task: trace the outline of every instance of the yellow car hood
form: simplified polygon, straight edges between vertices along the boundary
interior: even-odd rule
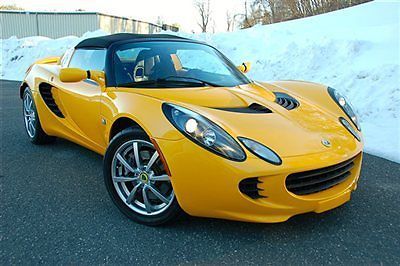
[[[221,126],[232,135],[245,137],[253,139],[271,148],[282,157],[287,157],[324,152],[330,149],[340,150],[345,153],[354,150],[357,145],[355,140],[340,124],[336,115],[311,102],[293,95],[300,103],[299,107],[293,110],[288,110],[275,103],[275,96],[271,90],[280,89],[269,83],[268,87],[254,84],[229,88],[196,88],[174,89],[139,89],[137,93],[186,107],[201,114]],[[220,108],[232,108],[247,107],[254,102],[271,109],[272,113],[245,113],[222,110]],[[332,146],[328,147],[321,144],[323,139],[329,140]]]
[[[139,94],[149,96],[163,101],[188,104],[198,106],[219,108],[238,107],[247,107],[249,102],[254,102],[254,99],[248,99],[245,94],[251,92],[255,97],[258,93],[264,100],[274,101],[275,96],[271,91],[267,90],[263,87],[251,84],[253,85],[245,85],[233,88],[217,87],[186,88],[162,89],[134,89],[135,92]],[[132,89],[128,89],[128,91],[132,91]]]

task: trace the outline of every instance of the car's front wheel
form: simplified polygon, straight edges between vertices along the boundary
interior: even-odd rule
[[[124,130],[115,136],[111,142],[106,152],[104,159],[104,175],[106,187],[114,203],[126,216],[135,221],[144,224],[154,226],[164,224],[176,218],[181,211],[176,198],[174,192],[170,179],[166,172],[162,161],[156,149],[147,136],[142,130],[134,128],[130,128]]]
[[[24,92],[23,97],[23,115],[26,132],[31,142],[36,145],[45,144],[53,142],[56,138],[52,136],[47,135],[42,129],[38,114],[32,94],[29,88],[27,87]]]

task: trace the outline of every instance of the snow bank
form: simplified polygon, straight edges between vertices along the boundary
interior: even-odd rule
[[[338,11],[303,19],[265,26],[256,26],[250,29],[237,31],[232,33],[206,34],[179,34],[188,37],[205,41],[215,46],[236,63],[248,61],[252,62],[252,69],[249,75],[252,79],[264,81],[292,79],[312,81],[325,84],[337,89],[350,99],[360,119],[366,142],[365,151],[400,163],[400,85],[399,30],[399,16],[400,2],[375,1],[369,3]],[[26,68],[38,58],[62,53],[66,48],[72,46],[82,38],[68,37],[55,40],[39,37],[31,38],[2,40],[2,56],[0,78],[21,80]],[[101,32],[96,32],[92,35],[101,35]]]
[[[87,38],[105,35],[106,33],[100,31],[88,32],[81,37],[69,36],[57,39],[52,39],[45,37],[37,37],[39,36],[17,39],[15,36],[5,40],[0,40],[1,51],[0,64],[0,79],[17,80],[21,80],[24,78],[25,72],[30,65],[37,60],[45,57],[56,56],[60,56],[69,48],[74,46],[82,40]]]

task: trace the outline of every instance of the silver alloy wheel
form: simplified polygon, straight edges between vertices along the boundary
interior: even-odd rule
[[[114,186],[119,196],[128,207],[139,214],[150,216],[159,214],[165,211],[172,203],[175,197],[169,177],[165,172],[158,153],[152,143],[142,140],[130,140],[121,145],[113,156],[111,171]]]
[[[34,105],[32,97],[29,93],[26,93],[24,97],[23,105],[23,109],[25,126],[27,133],[32,139],[35,135],[36,131],[35,125],[36,127],[36,121]]]

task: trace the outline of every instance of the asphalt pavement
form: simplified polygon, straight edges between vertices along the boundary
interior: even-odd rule
[[[297,216],[284,223],[276,224],[255,224],[185,216],[175,223],[165,227],[148,227],[132,222],[119,212],[110,200],[103,183],[101,156],[77,145],[60,139],[53,144],[44,146],[36,146],[30,143],[24,130],[21,101],[18,96],[18,82],[0,81],[0,127],[1,131],[0,208],[1,227],[0,232],[0,264],[123,264],[159,264],[164,265],[187,264],[336,264],[400,264],[400,165],[371,155],[365,154],[358,190],[353,195],[351,201],[340,207],[322,214],[306,214]]]

